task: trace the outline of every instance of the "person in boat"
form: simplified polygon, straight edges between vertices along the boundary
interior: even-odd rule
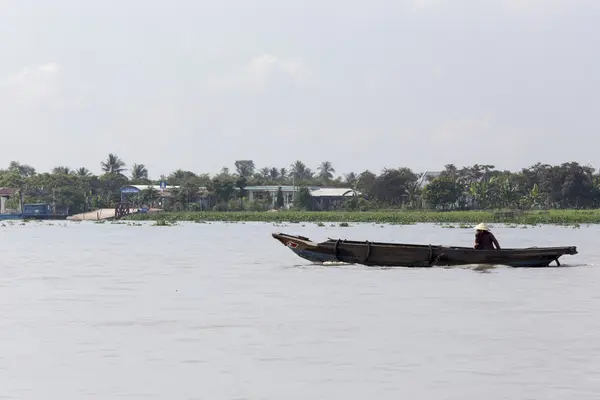
[[[475,238],[475,244],[474,248],[476,249],[489,250],[500,249],[500,245],[494,235],[484,223],[481,223],[475,227],[476,231]]]

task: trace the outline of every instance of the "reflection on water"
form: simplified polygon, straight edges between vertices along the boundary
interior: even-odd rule
[[[556,246],[576,245],[580,254],[561,258],[562,267],[530,269],[479,266],[425,269],[364,267],[355,265],[313,265],[302,260],[269,236],[276,230],[323,240],[329,237],[430,244],[471,245],[474,233],[469,229],[445,229],[429,224],[405,226],[354,225],[348,228],[295,224],[281,226],[253,223],[180,224],[170,227],[83,223],[4,223],[0,228],[2,271],[0,278],[0,394],[9,399],[105,399],[109,398],[180,399],[338,399],[596,399],[600,389],[599,351],[600,272],[596,240],[600,228],[539,227],[527,229],[493,228],[503,247]]]

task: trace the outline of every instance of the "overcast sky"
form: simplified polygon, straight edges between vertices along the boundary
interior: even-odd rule
[[[183,0],[103,0],[0,0],[0,168],[14,159],[46,171],[59,164],[99,171],[101,161],[112,151],[128,164],[145,163],[154,178],[178,168],[214,173],[238,159],[253,159],[257,166],[287,167],[298,158],[314,170],[322,160],[330,160],[338,173],[406,166],[418,171],[439,170],[446,164],[490,163],[505,169],[519,169],[539,161],[550,163],[575,161],[600,167],[600,1],[590,0]]]

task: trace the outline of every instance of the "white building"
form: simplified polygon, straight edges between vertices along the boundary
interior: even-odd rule
[[[271,207],[275,207],[276,203],[278,189],[281,188],[283,195],[284,203],[283,208],[289,208],[293,205],[294,194],[300,190],[301,186],[279,185],[263,185],[261,186],[250,186],[244,187],[249,201],[261,201],[266,202],[268,201]],[[319,187],[308,186],[309,191],[320,189]]]
[[[338,204],[352,196],[362,194],[349,188],[323,188],[315,186],[307,186],[272,185],[268,186],[251,186],[245,187],[249,201],[268,201],[271,207],[275,207],[278,189],[281,188],[283,195],[284,203],[283,208],[290,208],[293,204],[294,197],[302,187],[307,188],[313,198],[313,204],[315,209],[327,209],[336,208]]]

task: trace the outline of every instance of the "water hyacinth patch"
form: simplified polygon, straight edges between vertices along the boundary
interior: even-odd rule
[[[368,223],[406,225],[418,223],[459,224],[459,228],[468,228],[481,222],[492,223],[502,223],[516,225],[525,225],[554,224],[558,225],[595,224],[600,224],[600,210],[557,210],[524,212],[520,211],[499,212],[491,211],[451,211],[447,212],[425,211],[402,211],[386,210],[384,211],[350,212],[341,211],[323,212],[293,211],[265,212],[253,211],[223,212],[162,212],[158,215],[154,214],[134,214],[125,218],[132,220],[159,220],[171,222],[182,221],[202,222],[221,221],[232,223],[239,222],[301,223]]]

